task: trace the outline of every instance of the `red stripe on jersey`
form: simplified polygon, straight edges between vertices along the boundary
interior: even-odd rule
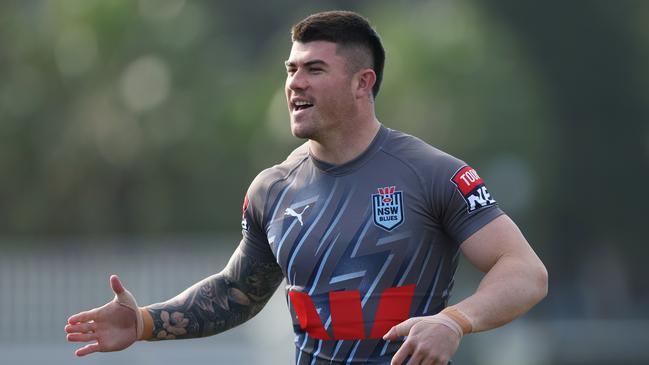
[[[248,207],[249,203],[248,195],[246,194],[244,197],[243,207],[242,208],[242,213],[244,217],[245,215],[245,213]]]
[[[331,317],[333,327],[334,339],[339,340],[344,340],[361,339],[365,338],[364,323],[359,290],[354,291],[335,291],[329,293]]]
[[[394,326],[409,318],[409,314],[415,288],[415,284],[386,289],[381,295],[375,319],[371,333],[369,338],[376,339],[381,338],[385,334]]]
[[[466,197],[478,186],[483,184],[483,180],[480,178],[475,170],[469,166],[465,166],[455,173],[452,179],[451,179],[461,192],[464,197]]]
[[[306,293],[294,291],[289,291],[289,296],[299,321],[301,329],[308,333],[310,337],[318,339],[326,340],[330,339],[315,308],[313,301]]]

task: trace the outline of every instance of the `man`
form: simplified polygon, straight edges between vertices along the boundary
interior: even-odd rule
[[[504,324],[523,314],[547,294],[547,271],[514,223],[500,210],[476,171],[461,161],[438,150],[413,137],[381,126],[373,111],[382,76],[385,55],[379,37],[365,19],[354,13],[338,11],[314,14],[292,27],[292,50],[286,63],[287,77],[285,87],[293,135],[309,140],[290,154],[284,162],[260,173],[251,185],[244,200],[241,243],[222,272],[201,281],[169,301],[140,308],[115,275],[109,280],[117,298],[105,306],[71,316],[66,327],[69,341],[95,342],[76,351],[77,355],[124,349],[136,341],[200,337],[220,333],[249,319],[259,312],[285,277],[287,298],[296,334],[296,364],[333,363],[447,364],[465,333],[487,330]],[[460,251],[475,266],[486,273],[475,293],[452,307],[447,306]]]

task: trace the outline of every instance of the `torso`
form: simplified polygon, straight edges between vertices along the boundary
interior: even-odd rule
[[[402,342],[386,342],[380,338],[394,325],[410,317],[435,314],[445,307],[453,284],[453,276],[458,265],[459,244],[467,236],[502,213],[492,202],[470,213],[449,178],[465,164],[429,146],[416,138],[382,127],[375,140],[361,156],[343,165],[331,166],[316,160],[310,156],[306,145],[297,149],[285,163],[261,174],[248,195],[254,206],[248,220],[254,221],[255,240],[265,235],[267,246],[285,275],[287,299],[296,332],[297,364],[341,362],[345,363],[388,363]]]

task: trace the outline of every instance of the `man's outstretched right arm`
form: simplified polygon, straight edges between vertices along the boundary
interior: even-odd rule
[[[174,298],[162,303],[155,304],[142,308],[145,325],[144,339],[156,340],[194,338],[213,335],[224,331],[243,323],[257,314],[269,300],[283,278],[281,270],[276,262],[263,262],[245,254],[238,248],[224,270],[197,283]]]
[[[275,261],[263,261],[245,254],[238,248],[223,271],[201,281],[170,300],[142,308],[136,308],[124,302],[122,298],[132,295],[125,290],[116,276],[111,276],[111,286],[116,295],[114,300],[101,307],[71,316],[65,329],[69,342],[94,342],[76,351],[77,356],[83,356],[95,352],[117,351],[126,348],[139,339],[147,340],[194,338],[212,335],[226,330],[244,322],[258,313],[268,301],[284,277],[280,268]],[[138,332],[138,321],[144,322],[141,326]]]

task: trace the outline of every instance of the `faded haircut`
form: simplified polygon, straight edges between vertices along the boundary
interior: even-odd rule
[[[374,98],[378,94],[383,75],[383,71],[385,60],[385,52],[379,36],[366,19],[359,14],[349,11],[328,11],[311,15],[293,26],[291,30],[291,37],[293,42],[307,43],[314,41],[326,41],[338,44],[338,50],[346,53],[348,71],[353,73],[365,67],[373,69],[376,75],[376,81],[372,90]]]

